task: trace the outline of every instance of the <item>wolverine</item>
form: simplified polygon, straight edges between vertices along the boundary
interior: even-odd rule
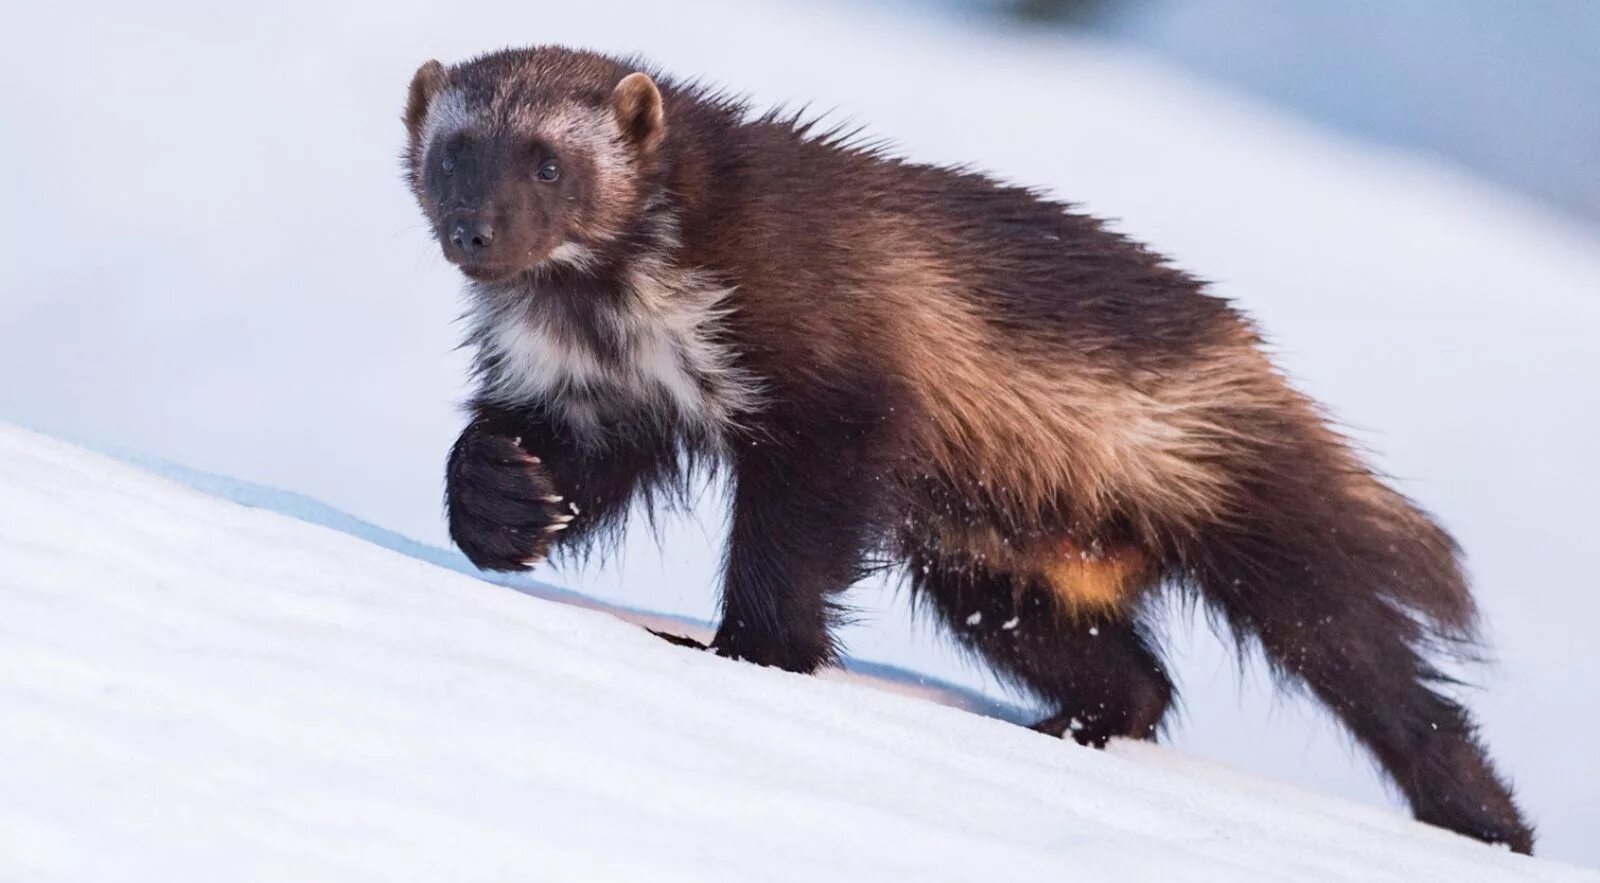
[[[1457,700],[1445,663],[1474,654],[1477,617],[1453,538],[1424,512],[1378,477],[1317,407],[1273,366],[1251,321],[1164,258],[1061,202],[966,169],[916,164],[878,143],[787,111],[756,113],[745,101],[632,60],[550,46],[493,52],[451,67],[430,60],[414,74],[405,110],[405,175],[445,255],[465,276],[476,385],[469,422],[447,458],[446,505],[451,538],[478,567],[509,572],[616,537],[630,508],[678,501],[706,468],[727,476],[731,509],[715,653],[803,673],[835,662],[843,593],[871,569],[896,567],[959,644],[1048,708],[1037,730],[1099,747],[1112,737],[1154,738],[1175,696],[1150,624],[1163,593],[1201,600],[1243,645],[1258,645],[1281,680],[1314,694],[1376,758],[1421,820],[1528,853],[1534,836]]]

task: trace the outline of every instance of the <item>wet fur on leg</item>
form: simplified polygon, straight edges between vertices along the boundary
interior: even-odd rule
[[[1068,737],[1084,745],[1103,747],[1111,737],[1154,739],[1176,692],[1153,645],[1131,614],[1118,609],[1075,610],[1064,604],[1060,594],[1043,577],[1008,574],[967,562],[948,562],[929,557],[914,559],[908,574],[916,603],[929,605],[937,618],[963,648],[977,656],[1008,682],[1040,700],[1049,711],[1033,728],[1050,735]]]

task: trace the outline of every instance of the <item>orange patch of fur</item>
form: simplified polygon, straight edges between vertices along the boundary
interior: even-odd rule
[[[1138,550],[1128,547],[1097,553],[1068,546],[1065,556],[1044,566],[1044,575],[1068,612],[1118,609],[1131,599],[1145,581],[1149,568],[1148,560]]]
[[[1136,546],[1120,543],[1102,547],[1098,542],[1088,548],[1079,542],[1058,537],[1027,542],[1009,542],[996,530],[984,526],[940,524],[934,528],[934,544],[951,558],[968,560],[994,570],[1038,578],[1047,583],[1060,602],[1059,611],[1069,616],[1091,612],[1115,612],[1126,608],[1157,576],[1157,568],[1150,556]]]

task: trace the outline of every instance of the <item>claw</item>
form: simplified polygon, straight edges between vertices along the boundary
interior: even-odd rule
[[[575,519],[575,515],[556,515],[551,517],[553,522],[565,525]]]
[[[570,526],[567,522],[552,524],[543,528],[543,532],[548,533],[554,533],[565,529]]]
[[[540,498],[542,500],[547,503],[556,504],[563,502],[565,498],[559,495],[548,495]]]

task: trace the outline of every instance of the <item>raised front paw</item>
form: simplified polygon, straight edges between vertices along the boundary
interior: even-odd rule
[[[521,571],[543,561],[560,532],[568,528],[578,513],[575,507],[560,495],[540,460],[522,448],[519,439],[470,426],[464,433],[451,453],[447,471],[447,504],[450,535],[458,547],[480,569],[499,571]]]

